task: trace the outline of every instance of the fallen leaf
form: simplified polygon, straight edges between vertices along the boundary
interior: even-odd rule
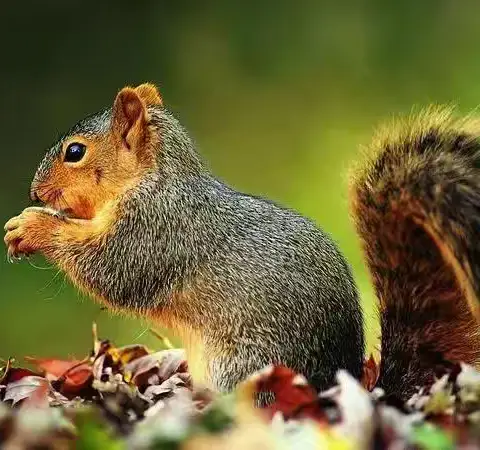
[[[251,383],[253,391],[257,393],[273,393],[275,397],[275,402],[263,409],[270,418],[279,411],[287,418],[309,418],[318,422],[326,423],[326,417],[320,406],[319,400],[316,391],[311,387],[303,376],[284,366],[269,366],[263,370],[258,372],[247,380],[247,384]]]
[[[34,363],[38,368],[44,372],[45,376],[49,381],[54,382],[56,387],[62,394],[69,395],[74,395],[87,386],[92,377],[92,367],[88,364],[86,360],[73,360],[69,361],[53,359],[37,359],[28,357],[30,358],[26,358],[29,362]]]
[[[119,363],[123,366],[134,360],[149,354],[149,350],[143,345],[129,345],[118,348],[112,347],[105,352],[110,355],[114,363]]]
[[[38,388],[44,386],[45,384],[49,385],[48,381],[44,377],[36,376],[25,376],[17,381],[10,382],[6,386],[5,392],[4,401],[10,401],[11,399],[13,405],[29,397],[36,392]]]
[[[50,359],[40,359],[29,357],[25,357],[24,359],[29,362],[35,365],[47,375],[49,375],[56,379],[60,377],[69,370],[73,367],[77,366],[84,361],[74,360],[68,361],[64,360]]]
[[[104,365],[106,357],[106,355],[105,354],[101,354],[94,359],[92,366],[92,373],[94,380],[101,380],[101,378],[104,372]]]
[[[159,396],[172,393],[175,394],[180,389],[188,389],[187,385],[183,379],[177,374],[175,374],[160,384],[158,385],[152,385],[147,388],[143,394],[147,399],[152,400],[159,397]]]
[[[124,372],[131,376],[131,381],[143,391],[148,385],[157,385],[161,384],[173,375],[177,373],[187,374],[188,366],[185,357],[185,352],[181,349],[172,349],[170,350],[164,350],[141,357],[132,361],[125,366]],[[185,385],[191,386],[191,378],[189,374],[182,378]]]
[[[170,349],[168,350],[164,350],[157,352],[152,355],[159,361],[160,365],[160,370],[159,375],[161,379],[166,379],[175,373],[180,372],[188,372],[188,364],[186,360],[186,355],[184,349]]]
[[[370,357],[364,362],[362,380],[361,378],[361,383],[364,388],[369,391],[372,391],[376,384],[378,380],[380,371],[380,365],[376,363],[375,358],[374,360],[373,354],[370,354]]]
[[[25,400],[22,404],[22,408],[33,408],[31,407],[40,408],[44,408],[42,409],[48,408],[49,404],[49,394],[51,390],[49,384],[47,380],[46,380],[38,386],[31,394],[29,397],[25,398]]]
[[[359,448],[370,448],[372,442],[374,430],[374,405],[369,393],[362,387],[360,383],[347,372],[343,370],[337,372],[336,378],[339,386],[338,394],[336,399],[341,412],[342,420],[334,426],[343,436],[352,439],[357,442]]]
[[[25,368],[20,368],[12,367],[10,364],[6,369],[0,382],[0,384],[7,384],[12,382],[17,381],[27,376],[41,376],[37,373]]]

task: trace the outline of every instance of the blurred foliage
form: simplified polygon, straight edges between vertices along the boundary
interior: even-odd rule
[[[480,60],[476,49],[480,32],[480,4],[474,0],[332,1],[309,0],[287,1],[125,1],[107,2],[50,0],[46,2],[8,2],[2,5],[0,35],[2,54],[0,75],[2,156],[0,187],[0,220],[4,222],[28,205],[28,185],[45,148],[76,121],[110,103],[121,86],[149,80],[160,84],[166,104],[177,113],[198,142],[200,150],[218,175],[240,190],[264,195],[290,206],[315,219],[338,241],[352,264],[365,302],[370,342],[374,342],[377,326],[372,307],[372,294],[357,240],[348,216],[345,176],[348,165],[357,157],[359,145],[368,143],[374,125],[395,113],[409,111],[413,105],[454,102],[466,111],[476,106],[480,95]],[[136,340],[154,345],[145,332],[146,322],[113,316],[82,296],[41,259],[35,259],[36,269],[26,262],[9,266],[3,257],[0,262],[1,355],[60,355],[81,350],[89,339],[88,330],[92,320],[98,321],[102,332],[121,343]]]

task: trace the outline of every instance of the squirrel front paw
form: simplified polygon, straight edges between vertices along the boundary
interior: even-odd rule
[[[61,215],[56,211],[49,208],[39,207],[28,207],[21,214],[9,220],[4,226],[6,233],[4,241],[8,249],[8,258],[17,258],[22,255],[28,255],[44,250],[53,244],[53,235],[62,220]]]

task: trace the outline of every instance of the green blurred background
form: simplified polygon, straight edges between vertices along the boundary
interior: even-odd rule
[[[480,2],[472,0],[268,1],[170,1],[47,1],[4,2],[1,9],[0,112],[1,141],[0,219],[2,223],[28,205],[28,186],[45,149],[77,120],[111,103],[119,87],[151,80],[159,84],[166,104],[176,112],[198,142],[199,148],[217,174],[238,189],[267,196],[312,217],[335,237],[351,262],[364,299],[370,346],[379,332],[373,309],[373,297],[355,234],[348,217],[345,175],[349,164],[357,157],[359,144],[368,144],[374,125],[395,113],[408,112],[413,106],[431,103],[458,103],[463,111],[476,107],[480,98]],[[91,347],[91,322],[97,321],[101,333],[120,344],[136,342],[159,345],[146,331],[148,325],[145,321],[113,316],[80,294],[41,258],[9,266],[4,255],[0,261],[0,356],[83,356]]]

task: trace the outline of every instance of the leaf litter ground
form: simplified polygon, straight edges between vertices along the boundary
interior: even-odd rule
[[[243,382],[233,394],[219,395],[193,383],[183,349],[172,348],[167,340],[159,336],[163,349],[155,352],[142,345],[115,346],[111,341],[98,339],[95,325],[93,348],[87,358],[68,360],[26,358],[35,370],[20,367],[10,358],[0,372],[0,448],[7,450],[38,449],[139,449],[229,449],[424,449],[439,450],[480,448],[480,372],[463,363],[443,374],[430,386],[419,387],[411,399],[404,403],[375,388],[379,366],[372,356],[365,361],[363,378],[360,383],[343,370],[337,373],[335,387],[318,395],[302,376],[282,366],[269,366]],[[266,408],[253,408],[253,398],[260,392],[274,393],[275,400]]]

